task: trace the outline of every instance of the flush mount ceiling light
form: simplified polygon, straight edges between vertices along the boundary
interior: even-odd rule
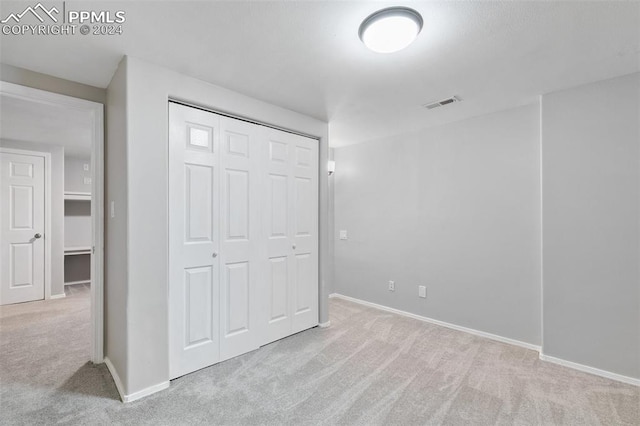
[[[380,53],[391,53],[401,50],[405,48],[414,41],[421,30],[423,25],[423,20],[420,14],[416,11],[412,9],[404,7],[390,7],[378,11],[372,14],[365,19],[360,26],[359,32],[359,36],[362,41],[370,50]]]

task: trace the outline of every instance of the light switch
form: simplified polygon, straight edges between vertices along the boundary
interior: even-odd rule
[[[83,167],[84,171],[89,171],[89,165],[90,164],[86,163],[82,165],[84,166]]]
[[[116,202],[112,201],[110,203],[110,216],[112,219],[115,218],[115,203]]]
[[[347,234],[347,230],[340,230],[339,236],[340,240],[347,240],[348,238]]]
[[[424,298],[426,298],[426,286],[419,286],[419,297]]]

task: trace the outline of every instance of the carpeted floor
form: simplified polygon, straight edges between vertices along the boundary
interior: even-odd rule
[[[250,353],[175,380],[169,389],[130,404],[121,404],[114,384],[105,366],[89,364],[89,287],[68,288],[68,298],[0,307],[0,424],[127,424],[142,425],[209,424],[247,425],[252,424],[362,424],[507,425],[516,424],[625,425],[640,424],[640,388],[627,385],[539,361],[536,352],[492,341],[336,299],[331,300],[331,327],[303,332]]]

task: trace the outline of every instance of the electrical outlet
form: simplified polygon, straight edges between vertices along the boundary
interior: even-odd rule
[[[86,185],[90,185],[92,181],[90,177],[85,177],[83,180],[84,184]]]
[[[389,282],[388,280],[388,290],[391,291],[395,291],[395,282],[390,280]]]
[[[424,298],[426,298],[426,286],[420,286],[418,287],[419,291],[419,297]]]
[[[340,240],[346,240],[348,239],[348,235],[346,230],[340,230],[339,235]]]

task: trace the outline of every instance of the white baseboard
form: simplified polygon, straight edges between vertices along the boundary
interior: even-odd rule
[[[331,293],[328,298],[338,298],[374,308],[423,321],[486,338],[504,343],[510,344],[537,351],[539,355],[540,360],[553,363],[580,371],[596,375],[617,381],[637,386],[640,386],[640,379],[630,377],[565,360],[542,354],[540,346],[484,332],[418,315],[355,298],[335,293]]]
[[[640,386],[640,379],[633,378],[604,370],[569,361],[540,353],[540,360],[560,365],[584,372],[621,382],[637,386]]]
[[[105,356],[104,358],[104,362],[106,365],[113,379],[121,399],[124,403],[124,387],[115,368],[109,358]]]
[[[318,326],[321,328],[328,328],[331,324],[331,322],[329,321],[327,321],[323,323],[319,323]]]
[[[50,299],[58,299],[65,298],[66,296],[65,292],[60,294],[52,295],[51,294]]]
[[[115,368],[111,362],[108,357],[104,357],[104,361],[107,367],[113,378],[121,399],[123,403],[133,402],[134,401],[142,398],[165,389],[169,387],[170,383],[169,381],[163,382],[130,394],[124,394],[124,387],[118,374]]]
[[[169,388],[171,382],[166,381],[146,388],[128,395],[124,395],[123,402],[128,403],[142,398],[163,390]]]
[[[337,293],[333,293],[328,297],[333,298],[338,298],[374,308],[419,320],[459,331],[465,332],[470,334],[513,345],[540,352],[540,346],[501,336],[473,329],[453,324],[423,316],[366,301],[343,295]]]

